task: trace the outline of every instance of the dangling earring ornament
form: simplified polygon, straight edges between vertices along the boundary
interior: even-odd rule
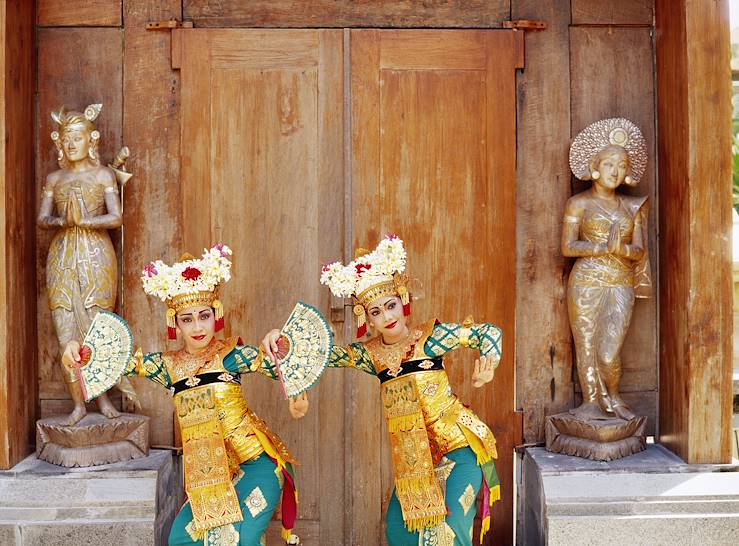
[[[601,173],[597,170],[593,170],[591,174],[591,178],[594,180],[596,180],[600,178]]]
[[[624,180],[624,182],[628,185],[632,186],[636,184],[634,182],[632,178],[630,178],[632,177],[627,175]]]
[[[224,327],[224,319],[223,306],[221,300],[215,299],[212,303],[212,308],[213,306],[216,321],[215,322],[215,332],[221,331]]]
[[[99,131],[93,130],[90,134],[90,145],[88,149],[88,155],[90,159],[94,161],[98,159],[96,152],[97,144],[100,137]]]
[[[400,285],[397,289],[399,295],[403,306],[403,310],[404,316],[408,316],[411,314],[410,295],[409,291],[405,285]]]
[[[175,319],[176,311],[172,308],[168,308],[166,313],[166,317],[168,336],[168,340],[176,340],[177,336]]]
[[[353,309],[354,314],[357,318],[357,338],[362,338],[367,334],[366,315],[364,307],[360,304],[356,304]]]

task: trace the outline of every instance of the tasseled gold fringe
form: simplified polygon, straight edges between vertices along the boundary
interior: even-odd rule
[[[490,489],[490,506],[492,506],[494,502],[500,500],[501,496],[500,488],[500,484],[496,485]]]
[[[468,430],[463,426],[460,427],[477,459],[477,464],[481,466],[488,462],[497,458],[497,452],[490,453],[481,440],[475,434]]]
[[[291,538],[292,534],[292,529],[287,529],[283,527],[282,528],[281,535],[282,537],[286,542]]]
[[[485,534],[490,530],[491,526],[491,516],[489,515],[482,520],[481,524],[480,541],[482,545]],[[492,507],[495,502],[501,499],[500,487],[500,483],[490,489],[490,496],[489,505]]]
[[[411,532],[418,532],[424,529],[433,528],[439,526],[445,520],[446,514],[442,515],[428,516],[420,518],[415,518],[405,521],[406,528]]]
[[[486,516],[481,523],[480,542],[480,544],[482,544],[484,539],[485,534],[490,530],[491,524],[491,516]]]
[[[388,419],[388,428],[390,433],[406,432],[424,428],[423,414],[420,411]]]
[[[428,474],[426,475],[415,476],[396,479],[395,483],[396,487],[396,491],[399,499],[411,497],[426,498],[433,497],[433,492],[437,492],[439,496],[441,504],[438,508],[436,513],[428,513],[433,511],[427,509],[424,513],[420,511],[422,515],[405,519],[405,525],[408,530],[412,532],[420,531],[425,528],[432,528],[440,524],[445,520],[446,514],[446,507],[443,502],[443,497],[440,491],[438,490],[439,486],[434,474]]]
[[[430,473],[430,474],[419,475],[408,477],[399,478],[395,480],[396,489],[399,495],[416,494],[420,494],[425,491],[430,487],[434,488],[438,487],[436,480],[435,475]]]

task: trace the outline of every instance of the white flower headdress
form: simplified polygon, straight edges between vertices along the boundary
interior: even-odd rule
[[[323,266],[320,282],[328,286],[333,294],[338,297],[354,297],[358,303],[354,306],[354,313],[357,317],[358,324],[357,337],[363,337],[366,333],[366,306],[379,297],[389,295],[397,295],[401,297],[405,316],[410,314],[410,297],[407,287],[407,278],[404,274],[407,256],[403,242],[397,235],[390,234],[378,244],[375,250],[369,253],[359,248],[356,259],[346,265],[336,262]]]
[[[205,249],[201,258],[196,258],[188,254],[183,255],[180,261],[170,266],[159,260],[147,264],[142,271],[141,279],[144,290],[148,295],[157,297],[167,304],[167,322],[169,339],[176,339],[175,318],[176,313],[188,307],[203,305],[214,307],[216,322],[216,331],[222,330],[224,324],[222,304],[218,298],[218,288],[221,283],[229,281],[231,276],[230,270],[232,263],[229,257],[233,253],[226,244],[218,243],[209,249]]]

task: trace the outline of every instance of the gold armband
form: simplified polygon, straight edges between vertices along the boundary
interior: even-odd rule
[[[471,327],[475,323],[471,315],[464,320],[460,329],[459,336],[459,343],[461,346],[466,348],[470,346],[470,342],[469,338],[471,334]]]

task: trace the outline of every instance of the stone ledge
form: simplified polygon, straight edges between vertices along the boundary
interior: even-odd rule
[[[689,465],[661,446],[649,445],[645,451],[610,462],[593,461],[550,452],[542,448],[526,449],[519,487],[519,527],[517,543],[524,546],[633,545],[650,545],[699,544],[703,546],[722,546],[732,543],[739,534],[739,465]]]
[[[56,466],[30,456],[10,470],[0,472],[0,544],[11,546],[68,546],[115,544],[120,546],[165,545],[171,523],[182,501],[183,494],[178,465],[169,451],[152,449],[148,457],[108,465],[85,468],[68,468]]]

